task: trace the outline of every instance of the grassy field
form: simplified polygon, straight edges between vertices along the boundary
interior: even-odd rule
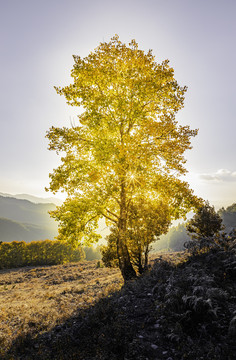
[[[61,324],[82,310],[91,306],[100,299],[108,296],[121,288],[123,284],[123,279],[118,268],[112,268],[98,267],[98,262],[95,260],[54,266],[45,266],[29,267],[14,269],[0,270],[0,356],[6,352],[17,337],[29,335],[33,337],[39,334],[50,330],[56,326]],[[158,257],[168,259],[173,262],[178,262],[181,257],[181,253],[159,253],[150,255],[150,264]]]
[[[16,337],[28,333],[33,334],[47,331],[66,320],[80,310],[90,306],[96,301],[112,292],[120,289],[123,284],[122,278],[118,269],[98,268],[97,261],[87,261],[83,262],[66,264],[64,265],[41,267],[28,267],[24,268],[0,271],[0,354],[7,350]]]
[[[152,360],[160,359],[191,360],[236,360],[235,336],[236,332],[236,257],[234,249],[225,251],[220,248],[213,248],[207,252],[187,257],[182,253],[166,253],[152,254],[149,261],[153,265],[149,272],[123,286],[123,282],[119,269],[101,268],[96,261],[92,261],[53,266],[15,269],[0,271],[0,360]]]

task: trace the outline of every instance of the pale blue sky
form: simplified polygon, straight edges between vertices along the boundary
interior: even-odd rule
[[[56,95],[53,85],[62,86],[70,83],[70,71],[73,65],[72,55],[77,54],[84,57],[102,41],[108,41],[114,34],[118,34],[122,42],[128,42],[135,37],[141,49],[147,50],[151,48],[158,62],[168,58],[175,71],[175,76],[179,83],[188,87],[184,109],[179,113],[177,118],[181,123],[199,129],[199,135],[193,140],[193,149],[187,153],[189,175],[186,177],[197,195],[204,197],[217,207],[222,205],[226,206],[236,201],[236,179],[235,142],[236,130],[235,111],[236,97],[235,93],[236,75],[235,67],[236,63],[236,0],[122,0],[118,1],[106,0],[20,0],[0,1],[0,17],[1,61],[0,72],[1,86],[0,133],[1,161],[0,192],[17,193],[28,193],[40,196],[47,196],[43,188],[49,184],[48,173],[60,163],[56,155],[48,151],[45,135],[50,126],[69,126],[71,119],[75,118],[77,110],[67,106],[63,97]]]

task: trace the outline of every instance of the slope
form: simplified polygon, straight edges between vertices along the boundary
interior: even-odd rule
[[[57,207],[53,203],[44,204],[36,204],[24,199],[17,199],[13,197],[0,196],[0,240],[5,241],[22,240],[27,241],[38,240],[47,238],[52,239],[57,235],[57,222],[49,216],[48,211],[53,210]]]
[[[23,241],[28,242],[36,240],[47,239],[53,239],[57,233],[55,229],[49,226],[43,226],[31,224],[21,223],[8,219],[0,218],[0,241],[4,242],[19,241]]]

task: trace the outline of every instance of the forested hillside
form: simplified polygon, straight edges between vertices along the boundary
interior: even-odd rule
[[[223,222],[226,228],[226,230],[230,231],[232,228],[236,228],[236,203],[233,203],[233,204],[229,206],[225,209],[223,208],[219,210],[219,214],[220,214],[223,220]]]

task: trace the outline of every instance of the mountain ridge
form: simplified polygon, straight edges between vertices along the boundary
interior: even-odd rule
[[[27,200],[34,203],[39,204],[45,203],[47,204],[51,203],[57,205],[61,205],[63,201],[57,198],[52,197],[46,198],[36,196],[28,194],[23,194],[25,193],[19,194],[15,194],[4,193],[0,192],[0,196],[5,197],[9,197],[18,199],[23,200]]]
[[[57,222],[51,218],[48,212],[56,209],[56,205],[52,203],[35,203],[25,199],[18,199],[12,196],[4,196],[0,195],[0,241],[6,242],[13,241],[25,241],[27,242],[35,240],[52,239],[57,235]]]
[[[56,236],[56,232],[52,229],[45,226],[41,226],[33,224],[26,223],[22,223],[12,220],[4,218],[0,218],[0,241],[4,242],[21,241],[29,242],[34,241],[48,239],[52,239]]]

